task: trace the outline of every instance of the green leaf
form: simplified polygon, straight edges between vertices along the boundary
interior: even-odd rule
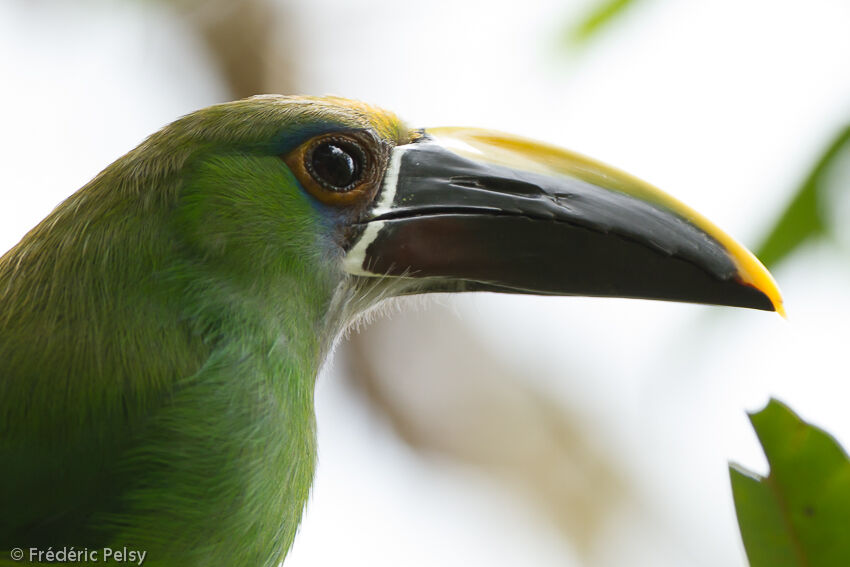
[[[741,532],[751,567],[825,567],[850,566],[850,462],[845,451],[828,433],[803,421],[779,401],[771,400],[763,410],[749,416],[769,462],[771,473],[765,478],[734,465],[730,466],[731,483]]]
[[[811,171],[758,250],[757,255],[766,266],[773,266],[787,257],[810,238],[820,236],[826,232],[826,224],[822,214],[826,209],[824,202],[826,195],[826,178],[831,166],[843,155],[843,150],[850,151],[850,124],[833,140]]]
[[[604,0],[597,3],[587,15],[575,25],[571,27],[567,35],[570,40],[575,43],[585,43],[594,36],[618,16],[625,12],[630,5],[635,4],[637,0]]]

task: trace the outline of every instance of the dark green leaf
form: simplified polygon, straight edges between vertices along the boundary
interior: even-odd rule
[[[842,155],[844,150],[850,151],[850,126],[848,126],[833,141],[818,161],[787,207],[773,227],[770,233],[758,250],[757,255],[765,265],[770,266],[777,264],[810,238],[823,234],[826,229],[823,213],[826,208],[824,201],[826,197],[825,180],[832,164]]]
[[[634,4],[638,0],[603,0],[595,5],[587,15],[574,26],[571,27],[568,34],[568,38],[576,43],[584,43],[597,33],[614,19],[625,11],[630,5]]]
[[[766,478],[732,465],[730,471],[733,493],[742,536],[751,567],[825,567],[850,566],[850,462],[845,452],[832,437],[822,430],[803,421],[780,402],[772,399],[765,409],[749,416],[769,462],[770,472]]]

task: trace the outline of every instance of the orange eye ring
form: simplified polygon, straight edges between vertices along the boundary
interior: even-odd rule
[[[335,206],[350,206],[372,196],[377,189],[379,166],[383,156],[376,149],[376,141],[365,132],[346,132],[320,135],[307,141],[282,158],[305,189],[322,203]]]

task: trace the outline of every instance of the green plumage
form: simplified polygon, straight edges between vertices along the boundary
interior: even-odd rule
[[[339,222],[304,192],[280,156],[312,136],[341,129],[365,128],[377,133],[388,146],[406,142],[411,133],[391,115],[364,105],[333,99],[261,97],[205,109],[172,123],[113,164],[61,205],[0,260],[0,550],[33,546],[125,546],[148,551],[145,565],[277,565],[293,540],[309,490],[315,464],[314,379],[337,334],[353,315],[360,294],[340,268]]]

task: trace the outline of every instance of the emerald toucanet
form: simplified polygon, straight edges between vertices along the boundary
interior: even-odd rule
[[[314,378],[342,328],[385,297],[431,292],[492,291],[515,293],[635,297],[781,310],[781,298],[769,274],[751,254],[695,212],[641,181],[584,157],[560,149],[500,133],[464,128],[411,129],[388,111],[340,98],[262,96],[199,110],[167,126],[108,167],[60,205],[0,260],[0,550],[123,547],[146,551],[146,565],[205,566],[277,566],[293,540],[309,492],[315,461]]]

